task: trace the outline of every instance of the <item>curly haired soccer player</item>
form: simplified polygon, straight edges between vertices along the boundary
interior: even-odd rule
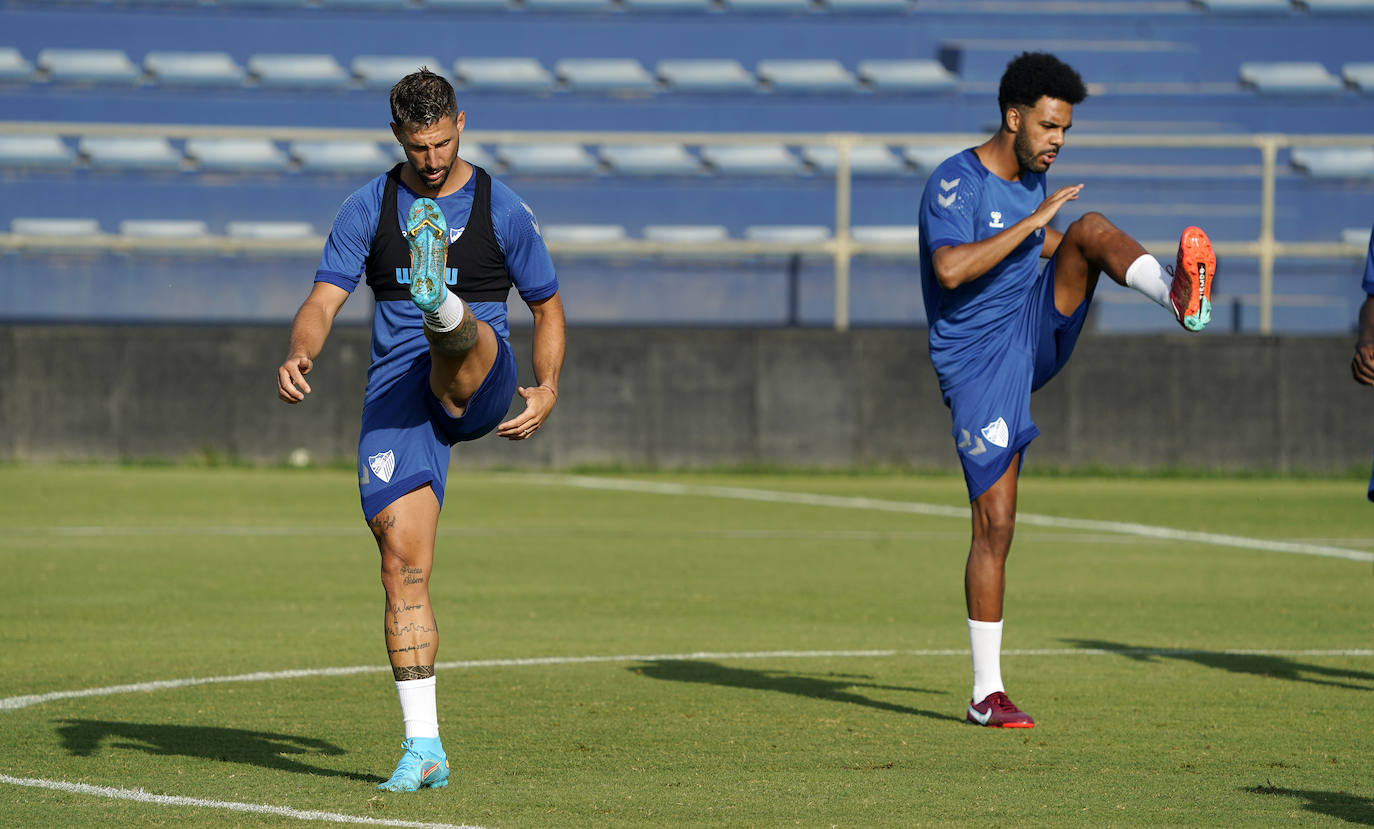
[[[565,347],[564,315],[555,271],[531,209],[508,188],[457,155],[465,120],[449,82],[424,68],[401,79],[390,92],[392,130],[407,159],[354,192],[338,210],[311,290],[292,323],[288,357],[278,370],[278,396],[287,403],[300,403],[311,390],[305,378],[322,350],[336,315],[363,277],[376,298],[372,331],[372,357],[364,398],[358,460],[362,511],[379,547],[385,600],[384,635],[404,720],[403,755],[392,776],[377,788],[403,792],[447,786],[449,769],[438,731],[434,667],[439,639],[429,591],[437,528],[452,444],[476,439],[492,431],[514,441],[534,436],[554,408]],[[533,315],[534,387],[517,387],[517,368],[509,345],[506,300],[513,285]],[[525,408],[511,419],[500,423],[517,391]]]
[[[931,359],[954,424],[952,430],[972,507],[972,539],[964,578],[973,667],[973,688],[965,719],[989,727],[1032,727],[1035,722],[1006,696],[1000,669],[1005,568],[1015,526],[1018,474],[1025,449],[1039,431],[1029,413],[1030,396],[1065,365],[1079,337],[1100,273],[1155,300],[1188,331],[1199,331],[1210,321],[1210,292],[1217,261],[1205,233],[1193,226],[1183,231],[1172,275],[1137,242],[1098,213],[1086,213],[1061,233],[1049,225],[1066,203],[1079,197],[1081,183],[1048,192],[1045,175],[1064,145],[1075,106],[1086,98],[1086,88],[1077,72],[1051,54],[1025,52],[1008,63],[999,86],[1000,129],[987,142],[946,159],[932,173],[923,192],[920,210],[920,263]]]

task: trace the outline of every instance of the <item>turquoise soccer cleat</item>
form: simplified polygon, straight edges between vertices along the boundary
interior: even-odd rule
[[[411,792],[426,788],[442,788],[448,786],[449,766],[440,738],[407,738],[402,744],[404,753],[391,777],[377,786],[380,791]]]
[[[411,252],[410,291],[414,304],[424,312],[431,313],[437,310],[448,293],[444,282],[448,241],[448,231],[445,216],[435,201],[428,198],[418,198],[414,203],[409,213],[406,230]]]

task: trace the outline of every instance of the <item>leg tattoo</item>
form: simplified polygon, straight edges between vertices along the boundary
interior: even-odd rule
[[[464,315],[462,322],[454,329],[444,332],[437,332],[426,326],[425,333],[426,337],[436,351],[446,356],[458,357],[464,355],[476,345],[478,337],[478,323],[469,309]]]
[[[426,679],[434,676],[435,672],[433,664],[426,666],[415,666],[393,667],[393,676],[396,681],[404,681],[411,680]]]

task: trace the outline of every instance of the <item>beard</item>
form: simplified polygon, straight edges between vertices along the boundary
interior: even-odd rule
[[[1021,170],[1037,173],[1044,173],[1052,163],[1042,158],[1043,154],[1037,154],[1025,130],[1017,133],[1014,140],[1013,149]]]
[[[415,167],[416,172],[420,182],[423,187],[433,192],[437,192],[443,187],[453,168],[453,163],[439,170]],[[440,171],[442,174],[432,183],[427,176]]]

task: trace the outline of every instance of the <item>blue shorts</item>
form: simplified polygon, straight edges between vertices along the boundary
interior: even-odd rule
[[[1059,312],[1054,305],[1054,258],[1045,264],[1017,325],[1024,326],[1029,336],[1021,341],[1034,344],[1032,350],[1014,346],[988,360],[980,372],[959,379],[946,393],[945,400],[952,413],[952,430],[971,501],[981,495],[1004,474],[1016,454],[1022,452],[1040,432],[1031,417],[1029,407],[1031,393],[1044,385],[1066,365],[1083,327],[1093,290],[1069,317]]]
[[[364,406],[358,449],[359,487],[364,517],[368,521],[401,496],[428,483],[442,506],[451,444],[477,439],[496,428],[508,410],[517,385],[517,366],[508,342],[498,336],[498,353],[492,368],[468,403],[462,416],[452,417],[429,388],[430,359],[427,351],[384,393]]]

